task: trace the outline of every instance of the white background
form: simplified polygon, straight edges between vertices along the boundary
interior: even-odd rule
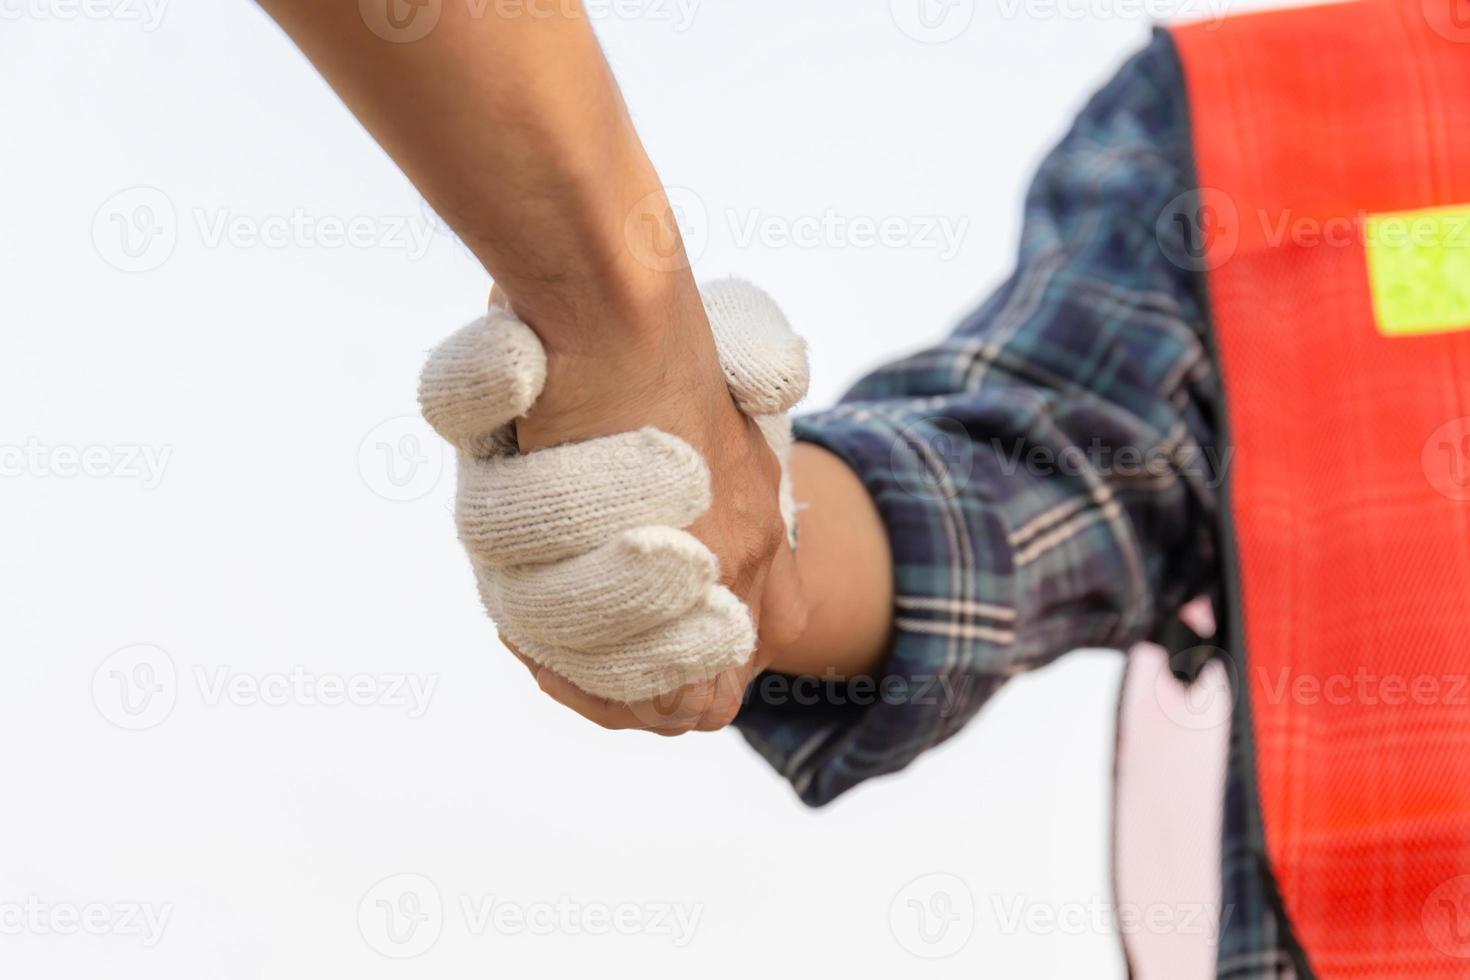
[[[427,349],[481,306],[488,282],[300,56],[251,3],[0,2],[0,445],[27,451],[0,479],[0,974],[10,977],[794,976],[1121,977],[1116,939],[1104,930],[1008,930],[1000,911],[1108,902],[1108,785],[1119,654],[1088,652],[1009,686],[965,733],[898,776],[865,785],[823,811],[807,811],[733,732],[674,740],[601,731],[542,698],[483,618],[450,522],[452,464],[413,419],[415,377]],[[813,405],[829,404],[866,366],[937,337],[1008,272],[1027,175],[1087,98],[1148,35],[1141,3],[932,3],[939,35],[917,30],[909,0],[646,0],[599,10],[598,29],[664,180],[695,193],[699,275],[743,274],[770,290],[813,344]],[[580,908],[677,905],[700,916],[689,943],[655,929],[628,936],[478,926],[461,901],[527,908],[562,898]],[[402,704],[274,703],[214,689],[219,680],[259,683],[293,672],[385,686],[405,674],[436,686],[421,717]],[[374,883],[400,873],[426,876],[445,908],[417,935],[438,940],[414,960],[383,957]],[[931,217],[964,229],[952,254],[923,240],[874,247],[850,235],[806,245],[738,235],[750,220],[797,231],[830,214],[845,222],[896,218],[915,233]],[[970,940],[949,959],[929,960],[903,924],[936,883],[974,901]],[[14,915],[25,906],[105,907],[110,933],[61,935]],[[137,643],[156,647],[154,715],[128,716],[118,699]],[[153,946],[116,918],[130,902],[170,916]],[[91,448],[92,474],[67,474],[67,451]],[[1217,8],[1183,2],[1149,12],[1210,17]],[[354,219],[364,240],[342,245],[330,224]],[[125,457],[136,449],[164,462],[154,473]]]

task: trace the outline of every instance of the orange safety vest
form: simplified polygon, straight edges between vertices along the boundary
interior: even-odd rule
[[[1248,699],[1260,827],[1281,908],[1310,971],[1323,978],[1470,978],[1470,255],[1470,0],[1362,0],[1334,5],[1247,15],[1173,30],[1187,82],[1200,187],[1197,216],[1232,452],[1227,480],[1228,579],[1240,697]]]

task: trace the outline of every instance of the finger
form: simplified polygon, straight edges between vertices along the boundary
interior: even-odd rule
[[[717,731],[727,727],[734,721],[744,702],[744,697],[750,678],[754,676],[748,664],[721,673],[712,682],[709,703],[694,726],[695,730],[705,732]]]
[[[804,396],[808,388],[809,370],[805,342],[793,332],[783,313],[769,296],[752,284],[736,278],[707,283],[701,287],[701,293],[729,388],[741,409],[749,415],[776,414],[786,412]]]
[[[526,655],[502,629],[499,634],[501,642],[530,672],[540,689],[554,700],[606,729],[640,729],[664,736],[675,736],[692,731],[713,731],[729,726],[743,705],[744,693],[752,678],[769,663],[769,657],[758,650],[745,664],[727,669],[711,680],[693,682],[645,701],[628,704],[587,693],[565,678]],[[653,687],[662,688],[665,684],[655,683]]]
[[[580,690],[550,669],[539,664],[524,653],[501,631],[500,636],[501,643],[527,668],[540,689],[554,700],[605,728],[614,729],[642,727],[637,717],[628,706],[590,695]]]
[[[437,432],[462,452],[475,457],[495,456],[515,449],[513,434],[507,432],[507,425],[530,409],[545,383],[546,363],[544,350],[534,332],[505,309],[493,307],[483,316],[451,335],[432,352],[420,376],[419,399],[423,416]]]
[[[492,573],[502,613],[521,633],[541,643],[588,650],[650,630],[691,610],[718,579],[718,562],[714,554],[696,538],[686,532],[663,526],[648,526],[630,530],[588,553],[553,563],[509,567]]]
[[[645,727],[629,705],[592,695],[580,689],[570,681],[549,668],[532,663],[538,687],[552,699],[602,727],[612,730],[620,730]]]
[[[456,517],[461,539],[474,558],[495,567],[551,562],[589,551],[621,532],[649,524],[685,528],[710,506],[710,474],[701,456],[683,440],[653,428],[639,430],[497,459],[461,459]]]
[[[518,648],[539,664],[550,669],[589,695],[624,704],[648,701],[713,678],[722,671],[745,663],[755,648],[755,631],[746,607],[728,589],[711,585],[697,608],[678,618],[654,629],[592,651],[580,651],[536,642],[520,634],[512,621],[501,627]]]

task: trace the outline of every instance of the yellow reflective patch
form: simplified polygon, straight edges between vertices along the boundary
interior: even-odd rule
[[[1365,224],[1365,242],[1370,286],[1378,329],[1385,336],[1405,336],[1470,329],[1470,205],[1369,215]]]

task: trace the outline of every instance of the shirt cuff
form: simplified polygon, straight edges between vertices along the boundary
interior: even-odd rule
[[[860,478],[874,500],[889,535],[895,575],[895,629],[885,667],[877,676],[844,680],[764,674],[754,681],[736,725],[748,742],[791,783],[804,803],[820,807],[866,779],[900,770],[921,753],[958,731],[1009,675],[1015,627],[1014,583],[1006,534],[969,466],[961,473],[955,457],[972,444],[963,432],[947,432],[943,419],[914,418],[859,401],[795,420],[796,438],[821,446],[843,459]]]

